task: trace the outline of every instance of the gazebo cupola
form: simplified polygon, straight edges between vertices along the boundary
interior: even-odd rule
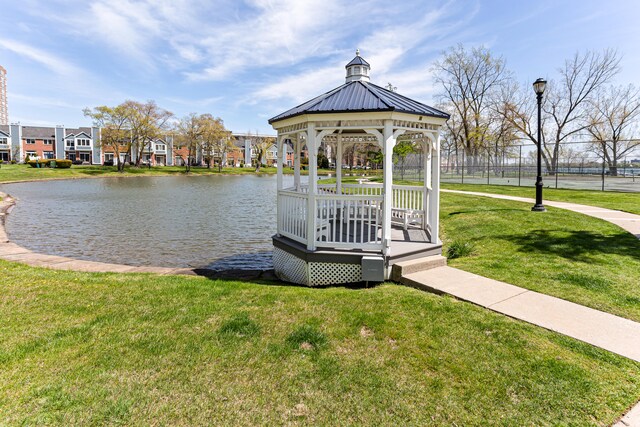
[[[370,64],[361,57],[359,49],[356,52],[356,57],[354,58],[345,66],[346,70],[346,83],[354,81],[359,81],[368,82],[370,78],[369,79]]]
[[[272,118],[268,121],[277,132],[278,175],[277,233],[273,238],[273,260],[275,273],[284,281],[311,286],[338,284],[366,281],[379,282],[389,278],[393,264],[418,257],[441,254],[442,244],[438,236],[439,220],[439,174],[440,130],[450,116],[446,113],[369,82],[370,65],[356,51],[356,57],[346,65],[346,83]],[[344,154],[356,145],[379,148],[383,156],[382,183],[364,182],[354,183],[342,182]],[[420,148],[422,185],[408,186],[393,184],[393,149],[400,137]],[[334,158],[336,183],[318,184],[317,150],[322,146],[331,148],[325,152]],[[286,162],[286,143],[292,143],[294,154],[294,177],[285,188],[283,166]],[[302,152],[307,150],[308,179],[302,176]]]

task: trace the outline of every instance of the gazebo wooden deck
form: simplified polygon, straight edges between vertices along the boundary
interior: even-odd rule
[[[369,64],[357,54],[347,66],[347,76],[345,84],[269,120],[278,133],[278,220],[277,233],[274,237],[274,266],[276,274],[285,281],[312,286],[368,281],[380,281],[388,279],[393,262],[441,253],[441,243],[438,237],[439,189],[439,130],[448,118],[447,114],[388,90],[369,83]],[[344,147],[362,143],[376,144],[383,150],[383,184],[343,184],[341,167]],[[424,186],[401,186],[392,184],[392,154],[397,138],[402,135],[419,145],[423,152]],[[317,153],[321,144],[331,148],[337,160],[336,183],[328,185],[317,183]],[[284,143],[288,140],[294,145],[294,186],[283,188]],[[309,185],[302,185],[300,179],[301,153],[303,146],[307,147],[309,159]]]

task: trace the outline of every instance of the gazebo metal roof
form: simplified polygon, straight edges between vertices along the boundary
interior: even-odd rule
[[[369,82],[357,81],[351,81],[274,117],[269,120],[270,124],[274,122],[304,114],[320,114],[324,113],[394,111],[418,115],[449,119],[449,114]]]

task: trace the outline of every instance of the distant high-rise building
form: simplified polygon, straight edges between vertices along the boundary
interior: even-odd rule
[[[8,110],[7,92],[6,85],[6,70],[0,65],[0,125],[9,125]]]

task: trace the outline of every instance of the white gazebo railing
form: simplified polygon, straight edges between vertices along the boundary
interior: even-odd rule
[[[278,193],[278,234],[282,235],[304,244],[307,244],[307,215],[308,199],[307,194],[293,190],[280,190]]]
[[[370,250],[382,250],[384,243],[382,234],[383,218],[383,186],[379,184],[343,184],[338,192],[337,184],[317,184],[317,192],[313,200],[313,227],[308,227],[308,210],[309,204],[308,185],[300,185],[298,189],[292,188],[278,191],[278,234],[307,245],[311,237],[314,247],[323,248]],[[417,226],[430,233],[429,217],[426,213],[429,203],[430,189],[420,186],[411,186],[393,185],[392,190],[392,198],[391,221],[400,223],[406,230],[408,226]],[[313,236],[309,236],[310,230],[315,231]]]

